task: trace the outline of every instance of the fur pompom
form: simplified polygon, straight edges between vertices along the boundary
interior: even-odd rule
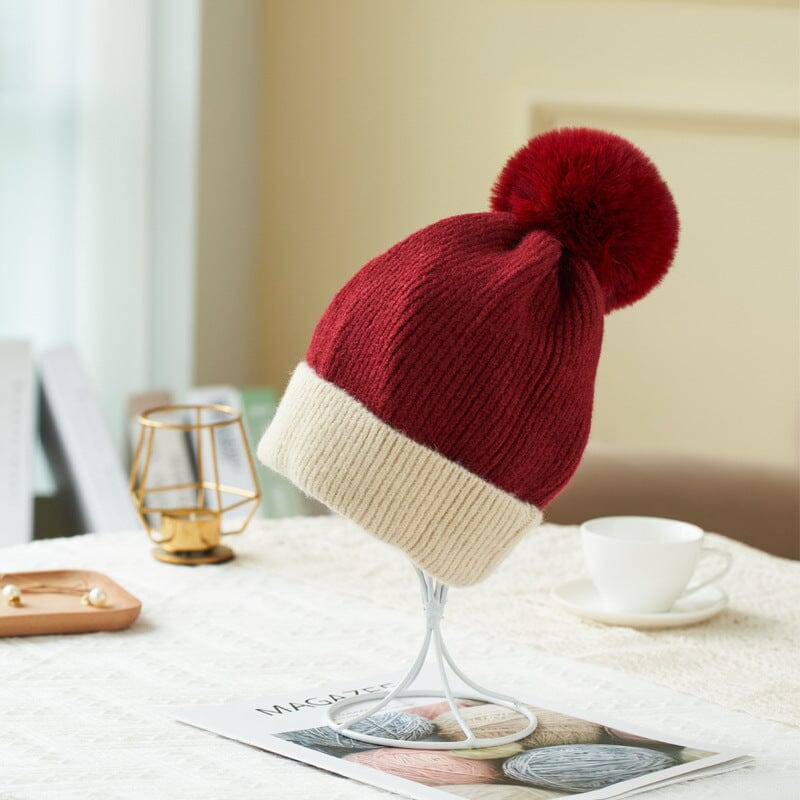
[[[671,264],[677,244],[679,225],[677,211],[668,187],[646,155],[628,141],[612,133],[584,128],[565,128],[547,132],[532,139],[508,161],[492,191],[492,210],[512,212],[525,227],[545,229],[555,235],[570,254],[585,259],[593,269],[605,294],[607,312],[632,303],[646,294],[659,282]]]

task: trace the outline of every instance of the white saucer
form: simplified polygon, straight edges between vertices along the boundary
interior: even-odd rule
[[[580,578],[565,582],[554,588],[552,592],[553,598],[566,609],[580,617],[610,625],[623,626],[638,628],[668,628],[695,624],[713,617],[727,605],[728,599],[724,591],[717,586],[712,584],[677,602],[670,611],[661,613],[649,613],[615,612],[606,610],[591,579],[587,578]]]

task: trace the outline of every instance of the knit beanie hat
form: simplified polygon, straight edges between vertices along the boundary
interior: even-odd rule
[[[524,533],[541,522],[543,508],[565,487],[578,465],[589,436],[596,369],[600,353],[605,313],[637,301],[658,283],[670,265],[678,241],[678,217],[670,192],[651,161],[629,142],[611,133],[581,128],[554,130],[532,139],[508,161],[493,189],[490,211],[450,217],[423,228],[367,263],[335,296],[315,328],[305,361],[296,367],[275,416],[258,446],[258,458],[306,492],[384,541],[400,548],[418,565],[446,583],[465,586],[485,578]]]

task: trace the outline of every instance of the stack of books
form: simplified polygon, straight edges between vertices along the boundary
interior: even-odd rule
[[[257,512],[259,516],[275,518],[312,515],[327,512],[323,506],[305,495],[286,479],[260,463],[255,456],[257,445],[275,413],[279,399],[277,392],[270,387],[238,388],[231,385],[214,385],[193,388],[181,399],[182,403],[194,405],[223,405],[233,408],[241,414],[248,446],[253,458],[261,493],[261,501]],[[157,470],[158,477],[151,480],[154,485],[179,485],[194,480],[194,468],[197,458],[195,436],[174,437],[167,448],[162,448],[160,460],[150,465]],[[249,466],[237,440],[238,433],[234,427],[222,427],[217,434],[217,454],[220,472],[226,478],[222,482],[241,487],[252,485]],[[149,393],[129,398],[131,441],[131,450],[135,449],[136,440],[139,432],[136,417],[144,408],[170,404],[173,400],[169,394],[163,394],[157,398]],[[203,452],[204,463],[209,463],[209,454]]]
[[[3,516],[3,523],[0,527],[0,545],[9,545],[28,541],[32,534],[32,504],[31,499],[33,463],[35,385],[31,349],[27,343],[14,341],[0,342],[0,512]]]
[[[47,350],[35,361],[30,344],[19,341],[0,341],[0,513],[4,514],[0,534],[0,546],[26,542],[35,537],[99,531],[133,530],[141,527],[128,492],[131,453],[119,454],[86,374],[74,349],[68,346]],[[254,453],[259,439],[274,415],[279,398],[275,391],[267,387],[240,389],[226,385],[194,388],[177,401],[190,404],[226,404],[241,412],[249,448]],[[257,513],[268,518],[326,513],[324,507],[304,495],[290,483],[255,460],[262,498]],[[152,467],[152,485],[173,485],[194,481],[195,455],[189,437],[176,436]],[[54,477],[56,503],[37,501],[34,518],[34,463],[39,442]],[[217,451],[229,481],[244,486],[253,485],[242,448],[222,447]],[[130,398],[127,423],[132,440],[138,435],[137,415],[145,409],[174,402],[169,393],[150,391]],[[45,531],[42,527],[39,511],[51,508]]]

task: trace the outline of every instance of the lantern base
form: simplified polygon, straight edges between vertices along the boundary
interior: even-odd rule
[[[224,545],[218,545],[208,550],[200,551],[186,551],[170,552],[160,547],[152,548],[152,554],[154,558],[162,562],[181,565],[196,565],[224,563],[234,558],[234,553],[232,549]]]

